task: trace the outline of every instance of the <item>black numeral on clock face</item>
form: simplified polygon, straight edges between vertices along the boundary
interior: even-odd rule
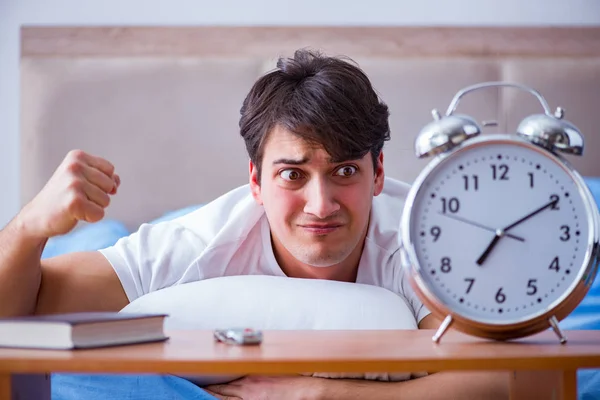
[[[528,281],[527,290],[527,294],[530,295],[534,295],[537,293],[537,289],[536,282],[537,284],[537,279],[531,279]]]
[[[500,287],[495,296],[495,299],[497,303],[501,304],[505,302],[506,300],[506,296],[502,291],[502,289],[504,288]]]
[[[492,172],[492,176],[493,180],[509,180],[508,174],[509,170],[509,166],[505,164],[495,165],[497,164],[491,164]]]
[[[465,283],[466,281],[468,285],[466,290],[465,294],[469,294],[474,284],[475,280],[474,278],[465,278]]]
[[[451,261],[449,257],[443,257],[441,260],[441,265],[440,270],[444,273],[448,273],[450,272],[452,268],[451,265]]]
[[[430,233],[433,237],[433,241],[436,242],[439,238],[441,234],[441,228],[438,226],[434,226],[430,228]]]
[[[550,200],[554,202],[551,207],[550,209],[553,210],[558,210],[560,209],[558,204],[559,202],[559,196],[555,194],[553,194],[550,196]]]
[[[530,188],[534,188],[534,174],[531,172],[529,172],[528,175],[529,176]]]
[[[449,210],[450,213],[456,213],[459,211],[460,207],[460,203],[458,199],[459,198],[453,197],[448,199],[444,197],[441,198],[442,206],[442,213],[446,214]]]
[[[557,255],[552,261],[549,267],[550,270],[555,270],[556,272],[560,272],[559,259]]]
[[[560,236],[560,240],[563,241],[567,241],[571,238],[569,226],[565,225],[562,225],[560,228],[561,232],[562,230],[562,235]]]
[[[463,178],[464,186],[465,191],[474,190],[474,191],[478,191],[479,185],[479,179],[477,175],[467,176],[469,175],[463,175],[462,178]]]

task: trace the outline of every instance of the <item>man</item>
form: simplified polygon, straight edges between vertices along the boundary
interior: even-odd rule
[[[389,135],[388,108],[376,95],[367,76],[352,63],[303,50],[290,59],[280,59],[275,70],[257,80],[241,108],[240,131],[250,156],[249,184],[226,194],[187,217],[171,223],[144,225],[134,234],[103,251],[69,254],[40,262],[40,256],[47,238],[69,232],[79,220],[98,221],[121,183],[110,162],[77,150],[69,154],[44,188],[0,234],[0,316],[85,311],[117,311],[144,294],[170,286],[217,276],[259,274],[365,283],[388,288],[406,299],[420,328],[437,328],[440,322],[430,315],[406,282],[399,263],[398,225],[408,186],[384,177],[382,148]],[[407,382],[391,383],[307,377],[248,377],[226,385],[214,385],[207,389],[220,399],[365,398],[369,399],[404,398],[505,398],[507,382],[505,374],[471,373],[440,373]]]

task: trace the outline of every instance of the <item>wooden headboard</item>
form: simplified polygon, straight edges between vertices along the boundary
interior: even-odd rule
[[[600,176],[600,136],[597,117],[600,100],[600,28],[515,28],[299,27],[24,27],[21,31],[21,199],[26,203],[39,191],[69,149],[80,148],[113,161],[122,177],[122,188],[108,210],[108,217],[124,221],[130,229],[167,211],[210,200],[236,186],[247,182],[247,156],[237,128],[240,104],[256,78],[274,67],[277,56],[288,56],[301,46],[319,49],[328,54],[350,56],[365,70],[391,111],[392,140],[384,147],[387,175],[411,182],[427,161],[415,159],[412,146],[417,132],[431,120],[431,108],[445,109],[458,89],[482,81],[512,81],[532,86],[544,95],[552,108],[560,106],[566,110],[566,118],[579,127],[587,138],[584,157],[570,159],[583,175]],[[534,98],[514,89],[480,91],[460,102],[459,110],[481,120],[496,119],[501,125],[488,131],[512,131],[523,117],[542,111]]]

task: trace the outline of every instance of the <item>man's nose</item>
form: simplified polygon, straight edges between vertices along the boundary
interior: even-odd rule
[[[335,200],[334,191],[327,183],[320,180],[314,180],[307,185],[306,190],[306,201],[304,209],[305,213],[313,215],[321,219],[326,218],[338,211],[340,207],[339,203]]]

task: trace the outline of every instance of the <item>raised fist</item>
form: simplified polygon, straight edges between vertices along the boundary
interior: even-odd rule
[[[42,190],[38,194],[21,212],[21,217],[25,224],[29,235],[42,238],[65,234],[72,230],[79,220],[90,222],[95,222],[100,220],[104,217],[105,209],[110,203],[110,195],[116,194],[120,181],[119,176],[114,173],[114,166],[105,159],[88,154],[80,150],[74,150],[69,152]]]

